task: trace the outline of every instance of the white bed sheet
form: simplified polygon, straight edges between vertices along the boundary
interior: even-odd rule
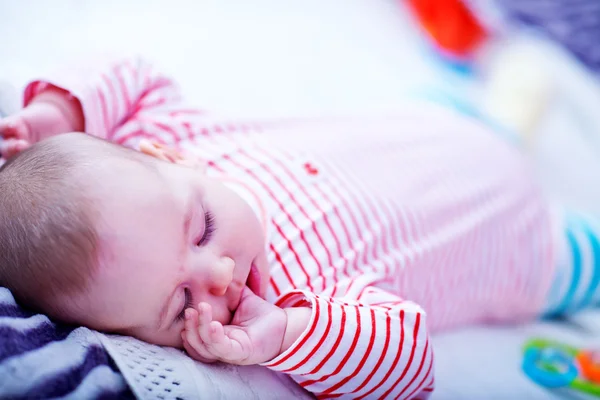
[[[143,1],[23,0],[19,2],[0,0],[0,79],[12,82],[19,87],[42,70],[56,66],[81,52],[98,51],[137,52],[156,60],[181,82],[186,96],[196,105],[241,116],[298,116],[390,108],[402,100],[407,90],[433,84],[452,88],[468,96],[477,96],[478,87],[467,79],[449,73],[432,63],[397,0],[346,0],[283,2],[276,0],[240,1],[171,1],[147,0]],[[529,382],[520,371],[521,344],[532,335],[545,335],[577,344],[596,343],[600,340],[600,313],[592,310],[576,317],[575,323],[540,323],[514,327],[486,327],[466,329],[435,336],[437,389],[433,399],[499,399],[516,398],[545,399],[554,396]],[[600,191],[588,182],[600,182],[600,114],[597,110],[600,99],[598,84],[560,50],[544,45],[558,80],[559,93],[542,125],[543,134],[535,153],[540,176],[547,188],[570,204],[583,205],[600,213]]]

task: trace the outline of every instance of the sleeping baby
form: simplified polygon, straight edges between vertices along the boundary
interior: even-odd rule
[[[408,104],[392,114],[254,124],[237,122],[185,105],[172,81],[140,59],[125,60],[32,81],[24,91],[24,109],[0,121],[1,151],[7,161],[0,170],[0,284],[10,289],[20,303],[62,321],[139,338],[150,343],[181,348],[197,361],[254,364],[285,373],[319,398],[427,398],[434,388],[433,348],[429,333],[475,323],[508,323],[568,313],[598,301],[600,243],[594,219],[550,205],[535,182],[524,155],[479,119],[433,104]]]

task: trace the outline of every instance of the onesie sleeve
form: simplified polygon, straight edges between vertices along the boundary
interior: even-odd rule
[[[31,82],[26,86],[24,94],[24,105],[28,105],[36,95],[51,85],[66,91],[80,101],[85,119],[85,132],[135,149],[142,138],[154,140],[166,145],[178,147],[179,142],[198,133],[198,123],[209,118],[203,111],[188,107],[182,102],[179,90],[172,80],[147,61],[140,58],[123,58],[116,61],[87,61],[69,69],[63,69]]]
[[[334,298],[301,290],[292,291],[280,297],[277,303],[281,308],[307,306],[312,309],[312,317],[306,330],[289,349],[264,365],[272,370],[287,374],[304,388],[320,398],[368,398],[423,399],[428,398],[434,387],[433,365],[433,354],[427,330],[426,314],[419,306],[375,286],[367,286],[353,296],[346,295]]]

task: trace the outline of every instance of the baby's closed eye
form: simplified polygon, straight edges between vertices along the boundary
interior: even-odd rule
[[[200,246],[207,244],[212,236],[215,230],[215,223],[213,214],[209,211],[205,211],[205,228],[202,237],[198,240],[197,245]]]
[[[193,303],[192,293],[191,292],[188,288],[184,288],[184,292],[185,300],[184,305],[181,310],[179,314],[177,316],[177,321],[181,321],[185,319],[185,310],[191,307],[192,307]]]

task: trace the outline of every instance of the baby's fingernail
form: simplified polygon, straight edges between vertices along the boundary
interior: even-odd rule
[[[191,311],[190,309],[186,309],[184,315],[185,313],[185,318],[188,319],[192,318],[191,317]]]

